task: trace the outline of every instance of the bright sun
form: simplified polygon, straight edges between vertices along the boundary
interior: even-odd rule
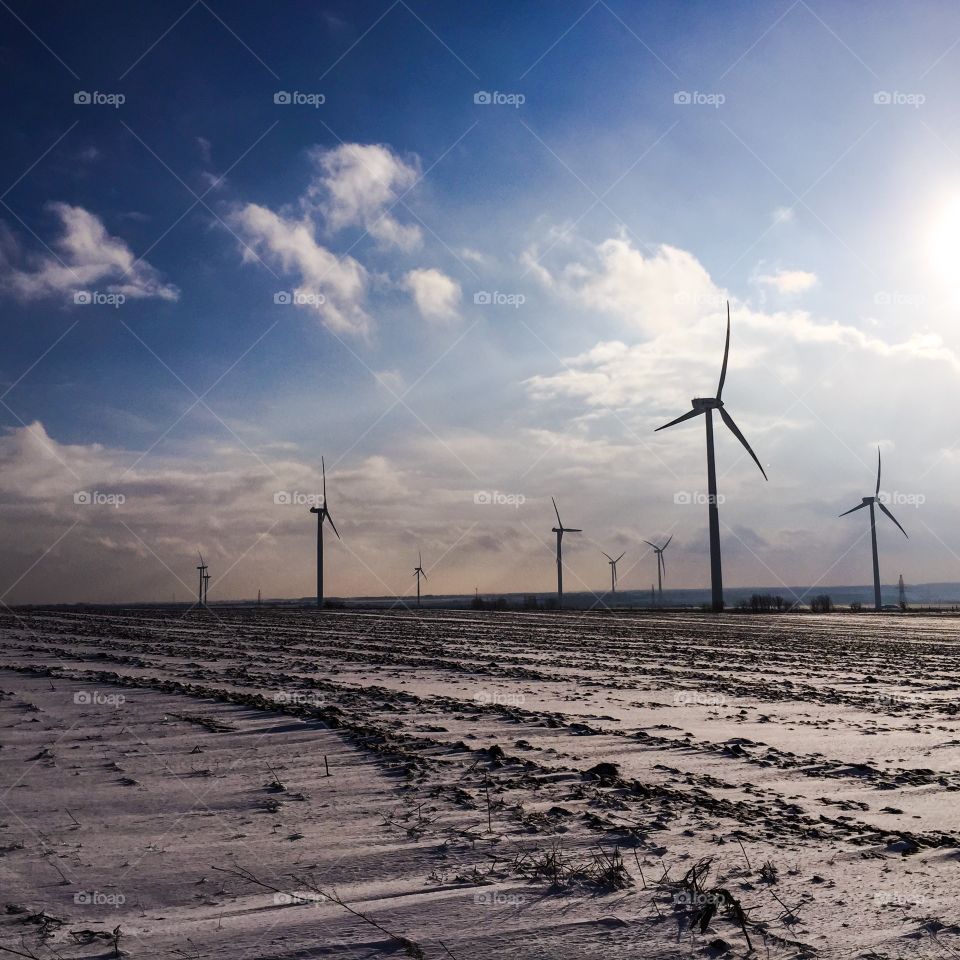
[[[939,212],[934,221],[929,250],[932,264],[945,278],[960,280],[960,196],[954,196]]]

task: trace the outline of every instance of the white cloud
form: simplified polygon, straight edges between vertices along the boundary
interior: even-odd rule
[[[19,299],[29,301],[70,294],[94,288],[132,298],[179,299],[178,287],[163,282],[157,270],[145,260],[138,259],[122,239],[110,235],[99,218],[83,208],[62,203],[52,203],[50,208],[60,220],[63,232],[50,243],[53,251],[48,254],[22,255],[19,242],[9,233],[0,258],[0,286]]]
[[[797,270],[788,270],[778,269],[772,274],[761,274],[756,277],[756,282],[761,285],[774,288],[782,295],[792,295],[805,292],[816,286],[818,282],[817,275],[809,271]]]
[[[286,219],[267,208],[256,204],[248,204],[232,215],[231,220],[250,244],[243,252],[244,260],[250,262],[260,255],[279,265],[284,272],[294,274],[299,278],[296,292],[305,308],[315,311],[319,319],[330,329],[339,333],[367,335],[372,321],[363,308],[368,286],[368,275],[363,266],[350,255],[338,256],[317,242],[313,225],[308,219],[298,220]]]
[[[706,271],[690,253],[668,245],[661,245],[649,256],[638,250],[625,237],[615,237],[590,247],[582,257],[553,270],[537,257],[535,248],[528,249],[523,258],[530,272],[547,287],[571,302],[617,316],[632,326],[648,333],[662,332],[679,323],[690,322],[708,310],[722,308],[724,294],[715,287]]]
[[[416,183],[419,176],[418,166],[404,161],[384,145],[347,143],[332,149],[315,148],[310,155],[321,173],[308,190],[305,203],[322,211],[330,231],[335,232],[349,226],[361,226],[372,236],[387,246],[395,246],[408,253],[422,245],[422,232],[418,226],[401,224],[389,210]]]
[[[403,286],[412,296],[422,316],[429,320],[447,321],[457,318],[457,309],[461,296],[461,289],[458,283],[442,272],[434,268],[410,270],[404,277]]]

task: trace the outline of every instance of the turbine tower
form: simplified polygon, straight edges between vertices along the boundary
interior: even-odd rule
[[[663,556],[664,552],[669,545],[672,539],[672,534],[665,543],[660,547],[648,540],[643,541],[652,547],[657,557],[658,579],[658,593],[660,602],[662,603],[662,577],[665,572],[665,560]]]
[[[877,541],[875,506],[888,516],[907,538],[906,532],[883,502],[879,499],[881,476],[881,454],[878,446],[878,460],[877,479],[875,495],[870,497],[863,497],[861,504],[845,512],[839,516],[844,516],[866,507],[870,509],[870,524],[871,528],[875,611],[881,611],[881,599],[880,576]]]
[[[748,452],[766,479],[766,473],[752,449],[730,415],[725,411],[722,394],[727,369],[730,341],[730,308],[727,300],[727,333],[722,366],[716,398],[695,398],[691,401],[693,409],[656,430],[662,430],[701,414],[705,416],[708,484],[708,505],[711,569],[712,609],[715,613],[723,610],[723,594],[716,470],[714,453],[713,410],[717,411],[724,423]]]
[[[578,528],[565,528],[562,523],[556,503],[554,498],[551,497],[557,518],[558,526],[551,529],[556,535],[556,554],[558,591],[558,607],[562,608],[563,598],[562,565],[562,537],[565,532],[583,532]]]
[[[418,551],[418,564],[415,568],[414,573],[417,579],[417,603],[418,609],[421,605],[420,584],[420,579],[421,575],[424,579],[428,579],[426,574],[422,567],[422,556]]]
[[[318,608],[322,608],[324,599],[323,588],[323,522],[328,519],[332,528],[338,539],[341,539],[329,512],[325,483],[325,464],[322,456],[321,460],[323,481],[322,480],[323,504],[319,507],[311,507],[310,512],[317,515],[317,593],[316,604]]]
[[[625,554],[625,552],[615,559],[609,555],[602,551],[603,555],[606,557],[611,568],[611,593],[615,594],[617,579],[617,571],[616,564],[622,559]]]
[[[203,600],[204,606],[207,606],[208,598],[208,592],[209,580],[211,579],[211,575],[208,573],[204,573],[203,578],[204,582],[203,591]]]
[[[202,555],[198,550],[198,555],[200,562],[197,568],[199,572],[198,605],[200,607],[206,606],[204,597],[205,591],[207,565],[203,561]]]

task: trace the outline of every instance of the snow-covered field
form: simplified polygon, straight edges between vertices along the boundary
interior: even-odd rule
[[[0,616],[0,956],[190,958],[426,957],[465,960],[730,956],[890,958],[956,956],[960,946],[960,620],[937,618],[468,613],[212,611],[23,612]]]

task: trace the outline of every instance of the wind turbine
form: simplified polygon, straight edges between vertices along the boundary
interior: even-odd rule
[[[310,512],[317,515],[317,594],[316,603],[318,608],[322,608],[324,599],[323,590],[323,526],[324,520],[329,520],[332,528],[338,539],[341,539],[329,512],[325,483],[325,464],[322,456],[321,461],[322,465],[323,503],[321,507],[311,507]]]
[[[554,498],[551,497],[557,518],[558,526],[551,529],[556,535],[557,544],[556,549],[557,577],[558,585],[558,607],[562,607],[563,597],[562,568],[562,537],[565,532],[583,532],[578,528],[565,528],[562,523],[556,503]]]
[[[625,552],[615,559],[609,555],[602,551],[603,555],[606,557],[611,568],[611,593],[615,593],[617,578],[617,573],[616,564],[622,559],[625,554]]]
[[[878,460],[877,479],[875,495],[871,497],[863,497],[861,504],[845,512],[839,516],[844,516],[869,506],[872,543],[872,550],[874,585],[875,611],[881,610],[881,596],[876,524],[875,506],[879,507],[901,531],[907,537],[906,532],[890,511],[879,498],[881,477],[881,454],[878,446]]]
[[[207,606],[208,594],[208,587],[211,576],[209,573],[203,573],[203,580],[204,581],[203,588],[203,600],[204,606]]]
[[[663,554],[671,541],[673,535],[671,535],[663,546],[659,547],[650,541],[646,540],[643,541],[652,547],[657,557],[658,577],[658,592],[659,598],[662,604],[662,577],[665,572],[665,561]]]
[[[417,605],[419,609],[421,604],[420,591],[420,579],[421,575],[424,579],[428,579],[426,574],[422,567],[422,556],[418,551],[418,564],[415,568],[414,573],[417,579]]]
[[[721,397],[727,370],[730,341],[730,308],[727,300],[727,330],[723,360],[716,398],[694,398],[689,412],[658,428],[657,432],[702,414],[705,415],[708,483],[708,507],[711,568],[712,610],[719,613],[723,608],[723,595],[716,471],[714,451],[713,410],[717,411],[724,423],[745,448],[759,468],[765,479],[767,478],[763,467],[730,415],[726,411]]]
[[[204,562],[201,554],[198,549],[198,556],[200,560],[200,563],[197,568],[199,572],[198,607],[202,607],[205,605],[204,596],[204,590],[206,579],[206,574],[207,566]]]

